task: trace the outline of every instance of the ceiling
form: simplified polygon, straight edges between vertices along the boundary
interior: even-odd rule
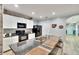
[[[75,24],[75,23],[79,23],[79,15],[74,15],[76,16],[73,16],[69,18],[68,18],[66,22],[68,23]]]
[[[20,6],[17,8],[13,5],[15,4],[4,4],[4,8],[9,10],[14,11],[21,13],[25,15],[27,15],[34,18],[36,20],[41,20],[51,18],[64,16],[68,16],[72,15],[77,14],[79,13],[79,5],[77,4],[17,4]],[[32,12],[35,12],[34,16],[33,14],[32,16]],[[55,12],[54,16],[53,14],[52,16],[52,12]],[[39,17],[42,16],[41,18]]]

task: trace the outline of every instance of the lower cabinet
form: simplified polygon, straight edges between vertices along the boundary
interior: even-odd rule
[[[3,52],[4,52],[10,49],[9,45],[14,43],[18,42],[18,36],[15,36],[11,37],[3,38]]]
[[[33,44],[35,40],[34,37],[35,39],[35,33],[30,33],[32,34],[28,34],[27,46],[28,45],[29,46],[33,45]]]
[[[28,39],[32,39],[35,38],[35,33],[30,33],[32,34],[28,34]]]

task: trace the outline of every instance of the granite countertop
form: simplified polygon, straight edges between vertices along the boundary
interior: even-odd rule
[[[3,34],[3,38],[13,37],[14,36],[19,36],[15,34],[17,33],[5,33],[7,34]]]
[[[8,36],[2,38],[7,38],[17,36],[19,35],[12,35],[14,36]]]
[[[3,38],[13,37],[14,36],[19,36],[15,34],[17,33],[7,33],[5,36],[3,33]],[[28,34],[35,34],[33,33],[25,33]]]

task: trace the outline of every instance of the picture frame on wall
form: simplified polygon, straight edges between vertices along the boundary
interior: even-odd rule
[[[56,28],[57,24],[52,24],[52,28]]]
[[[63,29],[65,27],[63,25],[59,25],[59,29]]]

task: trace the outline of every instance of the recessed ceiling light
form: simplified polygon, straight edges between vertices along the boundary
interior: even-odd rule
[[[55,15],[57,13],[53,12],[52,11],[52,15]]]
[[[42,16],[39,17],[42,18]]]
[[[14,4],[15,7],[19,7],[19,5],[18,4]]]
[[[36,14],[34,13],[36,12],[32,12],[32,15]]]

